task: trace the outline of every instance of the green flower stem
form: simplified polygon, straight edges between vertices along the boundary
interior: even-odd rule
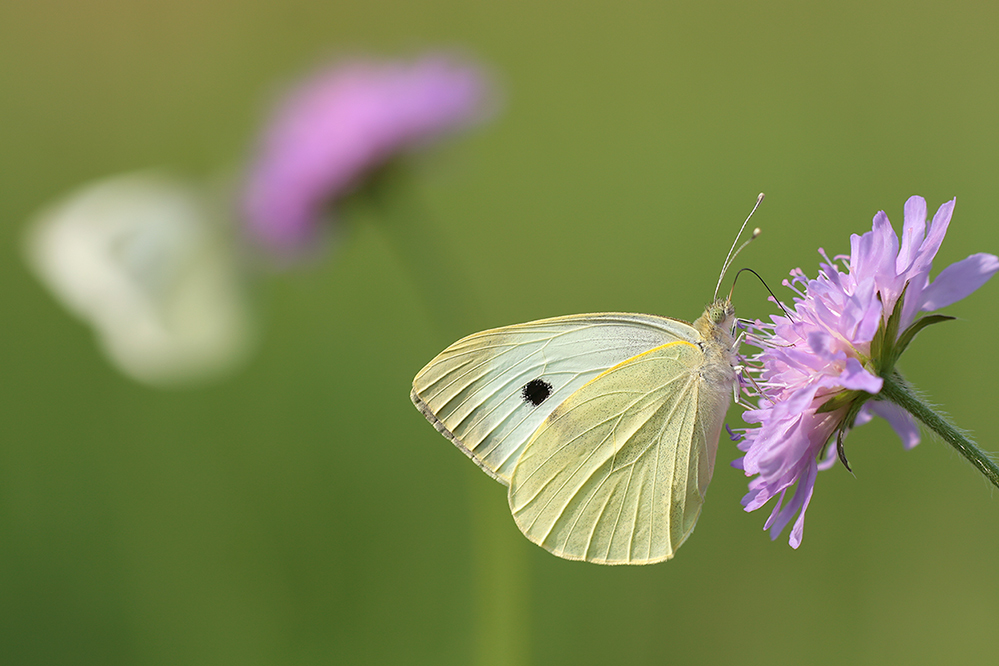
[[[884,378],[884,385],[877,397],[888,401],[906,410],[957,450],[995,486],[999,488],[999,467],[981,450],[953,425],[920,400],[897,372],[892,372],[889,376]]]
[[[471,518],[471,560],[474,578],[472,631],[474,650],[473,665],[515,666],[529,663],[529,572],[527,552],[531,546],[519,535],[503,497],[505,489],[468,464],[466,498]],[[436,330],[439,347],[428,351],[425,362],[449,344],[485,325],[468,278],[464,275],[458,254],[434,227],[409,184],[408,174],[400,168],[388,167],[362,191],[359,203],[370,206],[393,252],[409,275]],[[427,438],[436,437],[440,446],[451,446],[428,427]],[[400,391],[408,392],[408,387],[399,387]],[[414,409],[413,419],[420,418]]]
[[[478,299],[474,295],[471,282],[465,274],[458,253],[436,228],[410,183],[409,175],[400,165],[386,167],[360,192],[354,202],[368,205],[393,252],[416,287],[423,306],[446,345],[483,327],[483,317]]]

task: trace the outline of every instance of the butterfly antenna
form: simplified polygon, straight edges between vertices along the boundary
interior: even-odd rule
[[[717,294],[725,274],[727,270],[738,254],[745,246],[759,235],[760,229],[754,229],[753,233],[749,239],[736,249],[739,240],[748,222],[764,199],[764,193],[760,193],[752,210],[740,228],[739,232],[735,238],[721,270],[714,294],[713,300],[717,300]]]

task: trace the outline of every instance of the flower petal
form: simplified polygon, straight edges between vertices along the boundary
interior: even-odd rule
[[[868,297],[866,295],[861,298],[867,298],[867,308],[862,318],[857,326],[852,339],[855,341],[867,341],[872,340],[878,329],[882,320],[883,308],[879,304],[876,298],[872,295]],[[857,288],[859,293],[863,285]]]
[[[864,391],[868,393],[875,394],[879,393],[883,385],[883,379],[873,374],[864,368],[857,359],[851,357],[847,359],[845,368],[838,378],[838,384],[847,389]]]
[[[909,285],[900,323],[900,330],[903,330],[913,322],[921,304],[925,301],[924,292],[929,285],[929,274],[933,260],[943,240],[953,213],[956,199],[952,200],[941,205],[934,217],[929,230],[910,267],[900,278]]]
[[[898,256],[896,260],[896,274],[903,274],[911,265],[924,238],[926,222],[926,200],[919,196],[912,196],[906,202],[904,208],[904,226],[902,239]]]
[[[798,482],[790,501],[781,506],[779,501],[764,527],[771,530],[771,539],[776,539],[793,517],[798,514],[790,535],[789,542],[792,548],[799,548],[802,539],[804,515],[813,492],[818,469],[814,460],[808,460],[798,474]],[[783,502],[784,495],[780,498]]]
[[[925,239],[920,248],[906,277],[911,278],[920,273],[928,273],[933,260],[940,247],[944,238],[952,216],[956,198],[940,206],[933,219]]]
[[[971,294],[991,278],[999,269],[999,257],[986,253],[979,253],[970,256],[945,268],[923,292],[923,302],[919,310],[926,311],[933,311],[954,303]]]
[[[805,477],[799,480],[799,484],[796,490],[796,496],[800,493],[803,497],[798,515],[789,536],[789,544],[793,549],[797,549],[801,544],[803,536],[803,529],[805,514],[814,490],[814,486],[817,475],[817,466],[813,464],[807,469]]]
[[[838,460],[838,454],[837,447],[831,443],[827,447],[822,459],[818,461],[817,468],[819,471],[823,471],[832,468]]]
[[[912,416],[901,408],[893,404],[881,401],[870,401],[864,406],[873,413],[887,420],[900,438],[906,450],[913,448],[920,442],[920,434],[919,429]]]
[[[870,401],[863,405],[855,418],[853,427],[856,428],[869,422],[873,419],[873,415],[869,410]]]
[[[893,264],[898,250],[898,240],[887,216],[884,211],[880,211],[874,216],[872,230],[860,236],[851,235],[851,256],[850,265],[851,273],[856,275],[860,279],[884,275],[883,267],[887,264]]]

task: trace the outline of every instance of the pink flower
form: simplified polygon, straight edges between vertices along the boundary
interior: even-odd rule
[[[794,305],[785,316],[771,316],[772,323],[755,322],[746,341],[763,349],[749,361],[759,391],[757,408],[744,412],[744,421],[759,426],[747,429],[739,447],[746,454],[732,464],[753,477],[743,503],[747,511],[758,509],[775,496],[779,497],[765,526],[775,539],[797,513],[789,541],[793,548],[801,544],[805,511],[811,498],[818,471],[835,465],[837,447],[850,428],[868,422],[874,415],[887,419],[908,449],[919,443],[919,431],[911,415],[894,404],[877,399],[885,377],[894,371],[895,361],[919,329],[941,318],[916,319],[919,313],[933,311],[956,302],[981,287],[999,268],[999,258],[990,254],[975,254],[946,268],[931,283],[929,275],[933,259],[945,235],[954,207],[954,199],[940,207],[926,231],[926,203],[915,195],[905,203],[903,236],[900,243],[883,210],[874,217],[872,231],[851,237],[851,255],[836,258],[846,271],[823,253],[818,277],[810,279],[798,268],[784,284],[795,290]],[[794,493],[785,503],[789,489]]]
[[[445,56],[428,56],[411,63],[355,61],[322,70],[300,84],[282,101],[262,136],[257,158],[250,170],[245,187],[242,205],[251,234],[263,245],[280,253],[299,249],[315,238],[324,208],[358,188],[367,176],[402,152],[419,148],[482,117],[488,89],[480,69]]]

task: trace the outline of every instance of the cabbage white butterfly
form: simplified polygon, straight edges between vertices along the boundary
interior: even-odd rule
[[[669,560],[695,527],[713,471],[720,432],[738,377],[734,308],[729,297],[718,299],[716,286],[715,300],[693,324],[655,315],[615,313],[570,315],[488,330],[461,339],[443,351],[415,376],[410,399],[431,423],[488,474],[508,487],[509,504],[518,527],[530,540],[562,558],[605,564],[646,564]],[[737,253],[735,248],[751,212],[726,258],[717,286]]]

